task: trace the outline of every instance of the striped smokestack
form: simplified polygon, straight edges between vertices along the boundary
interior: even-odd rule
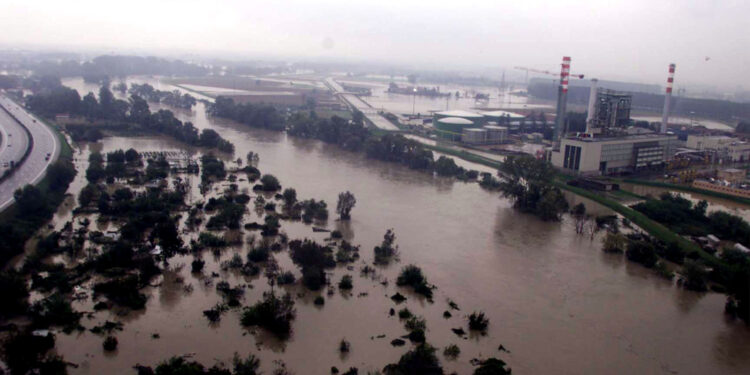
[[[554,148],[559,150],[561,137],[564,134],[566,105],[568,86],[568,81],[570,69],[571,58],[566,55],[563,59],[561,67],[560,82],[558,93],[558,99],[556,115],[556,121],[554,135]]]
[[[567,93],[568,89],[568,83],[570,68],[571,58],[566,56],[567,57],[563,57],[563,61],[561,66],[561,84],[563,93]]]
[[[670,104],[673,86],[675,69],[675,63],[669,65],[669,73],[665,93],[665,98],[662,117],[661,126],[661,133],[666,133],[670,108]]]

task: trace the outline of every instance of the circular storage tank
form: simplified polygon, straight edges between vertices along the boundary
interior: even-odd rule
[[[437,134],[441,137],[454,140],[460,140],[462,133],[465,128],[471,128],[476,127],[475,123],[468,119],[456,117],[445,117],[436,120],[433,125]]]

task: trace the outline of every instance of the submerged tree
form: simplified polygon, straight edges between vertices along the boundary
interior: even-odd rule
[[[479,367],[474,371],[474,375],[509,375],[512,373],[510,368],[507,368],[505,362],[499,359],[493,357],[480,362]]]
[[[294,263],[302,268],[302,283],[311,290],[319,290],[327,281],[325,270],[326,269],[335,267],[336,263],[333,256],[333,250],[328,246],[321,245],[311,240],[305,239],[304,241],[294,240],[289,243],[290,255]]]
[[[282,196],[282,198],[284,202],[284,205],[286,209],[291,209],[297,201],[297,197],[296,190],[293,188],[287,188],[283,191]]]
[[[295,319],[296,313],[294,306],[294,301],[288,293],[281,297],[277,297],[274,293],[265,293],[263,299],[254,305],[244,309],[241,318],[241,324],[244,326],[259,326],[264,328],[281,337],[287,337],[291,331],[291,321]]]
[[[576,227],[576,233],[581,235],[584,231],[584,227],[589,218],[586,214],[586,206],[582,203],[578,203],[580,204],[575,205],[571,211],[571,215],[575,219]]]
[[[532,213],[544,220],[559,220],[561,216],[568,208],[568,204],[558,187],[553,186],[554,170],[550,163],[530,156],[507,157],[500,168],[500,174],[504,177],[500,187],[504,196],[512,199],[516,208],[524,212]]]
[[[419,345],[414,349],[404,354],[396,364],[390,364],[384,367],[383,372],[386,375],[405,375],[410,374],[433,375],[442,375],[444,372],[435,353],[436,349],[426,343]]]
[[[349,220],[351,211],[356,204],[356,199],[353,193],[347,191],[339,194],[337,206],[336,210],[339,214],[341,220]]]
[[[428,298],[432,298],[432,288],[427,282],[426,278],[419,267],[415,265],[408,265],[403,268],[398,277],[396,282],[398,286],[408,286],[413,288],[414,292],[421,294]]]
[[[232,361],[233,365],[233,375],[255,375],[261,373],[259,372],[260,360],[256,356],[252,354],[248,354],[247,358],[242,358],[236,353],[235,353]]]
[[[396,236],[393,229],[388,229],[380,246],[376,246],[374,249],[374,257],[375,263],[382,264],[388,263],[391,258],[398,255],[398,247],[395,243]]]

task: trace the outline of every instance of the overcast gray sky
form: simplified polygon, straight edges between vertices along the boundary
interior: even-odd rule
[[[136,49],[157,52],[231,53],[236,56],[281,56],[385,61],[430,67],[493,66],[511,68],[517,65],[556,70],[563,55],[572,56],[572,71],[606,79],[628,79],[642,82],[664,84],[668,63],[677,63],[676,84],[704,84],[731,89],[741,86],[750,90],[750,33],[746,22],[750,9],[750,1],[644,0],[614,1],[540,1],[534,0],[496,1],[320,0],[235,1],[151,0],[106,1],[102,0],[0,0],[0,47],[19,47],[96,48],[119,52]]]

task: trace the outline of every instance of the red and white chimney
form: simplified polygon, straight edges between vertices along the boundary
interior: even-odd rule
[[[562,61],[560,77],[560,83],[558,93],[558,99],[556,113],[556,122],[554,132],[554,142],[553,149],[559,150],[561,138],[566,132],[565,126],[566,106],[568,87],[568,82],[570,69],[571,59],[569,56],[565,56]]]
[[[567,56],[566,55],[563,59],[561,71],[561,81],[562,89],[563,93],[567,93],[568,89],[568,85],[569,75],[570,70],[571,58]]]
[[[673,87],[675,68],[676,67],[674,63],[669,65],[669,73],[665,93],[665,98],[662,117],[660,132],[663,134],[667,132],[667,127],[670,108],[670,105]]]

